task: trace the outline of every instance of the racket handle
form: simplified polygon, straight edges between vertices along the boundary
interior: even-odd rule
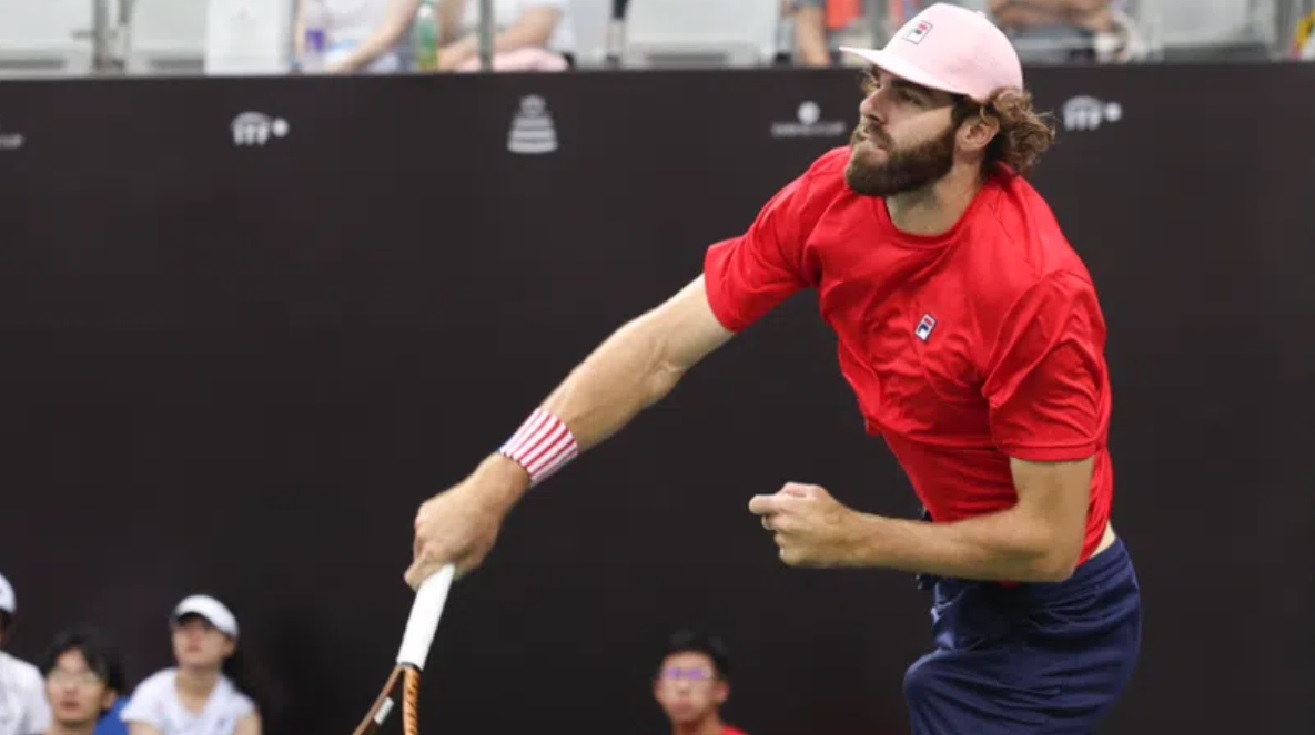
[[[447,564],[421,584],[416,594],[397,657],[397,664],[410,666],[422,671],[436,632],[436,628],[443,611],[450,587],[455,576],[455,565]]]

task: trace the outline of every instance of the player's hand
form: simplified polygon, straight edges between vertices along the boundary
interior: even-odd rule
[[[455,563],[457,578],[479,566],[493,547],[506,511],[492,501],[487,480],[474,476],[460,484],[431,498],[420,506],[415,519],[414,559],[404,576],[406,583],[414,589],[449,562]]]
[[[773,532],[781,560],[791,566],[819,567],[842,566],[851,563],[860,551],[858,547],[863,538],[862,515],[838,502],[821,486],[788,482],[776,494],[755,496],[749,503],[749,511],[761,517],[763,528]]]

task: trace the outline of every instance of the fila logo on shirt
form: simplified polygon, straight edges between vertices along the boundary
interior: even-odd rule
[[[929,314],[924,314],[915,330],[915,335],[924,342],[928,341],[938,322],[935,317]]]
[[[918,45],[923,39],[933,28],[932,24],[924,20],[916,23],[904,36],[904,40]]]

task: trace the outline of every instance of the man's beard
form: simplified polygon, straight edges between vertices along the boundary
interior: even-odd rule
[[[891,140],[877,131],[868,129],[868,141],[881,144],[886,154],[886,161],[878,164],[866,163],[852,154],[845,173],[849,187],[859,194],[885,197],[923,189],[946,175],[952,169],[955,144],[955,128],[950,124],[945,132],[936,138],[908,149],[894,150]],[[860,125],[851,136],[851,151],[862,141]]]

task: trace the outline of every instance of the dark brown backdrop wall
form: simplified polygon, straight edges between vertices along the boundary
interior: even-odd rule
[[[415,505],[471,468],[600,338],[697,275],[707,243],[740,231],[772,192],[846,134],[856,117],[857,87],[852,73],[783,71],[470,78],[171,80],[0,84],[0,234],[0,439],[0,568],[18,587],[22,616],[13,649],[33,657],[60,626],[84,618],[100,623],[128,649],[134,680],[168,662],[166,613],[184,593],[211,590],[236,607],[250,651],[283,686],[276,733],[348,732],[390,664],[410,597],[402,584]],[[1298,103],[1315,78],[1310,66],[1044,69],[1031,73],[1040,105],[1059,114],[1060,141],[1036,178],[1096,275],[1110,322],[1115,389],[1116,525],[1135,552],[1146,594],[1145,662],[1109,733],[1315,733],[1315,551],[1313,202],[1315,106]],[[529,498],[512,518],[485,570],[458,585],[434,647],[424,704],[433,732],[658,732],[661,723],[648,691],[658,645],[670,628],[689,624],[721,632],[735,649],[735,689],[727,714],[754,734],[901,732],[901,673],[926,648],[927,600],[904,574],[785,570],[744,504],[788,479],[819,482],[861,509],[909,515],[914,497],[884,448],[866,438],[811,298],[801,297],[706,362],[662,405]],[[538,95],[552,123],[554,152],[514,153],[536,127],[517,117],[527,95]],[[263,145],[237,145],[229,124],[247,110],[284,121]],[[1083,94],[1097,101],[1063,115],[1064,103]]]

